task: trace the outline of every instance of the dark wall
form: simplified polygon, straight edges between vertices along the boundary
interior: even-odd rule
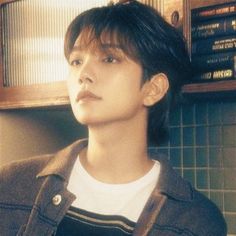
[[[7,111],[0,111],[0,165],[11,161],[29,157],[35,155],[54,152],[69,144],[78,138],[87,137],[87,133],[86,129],[77,123],[70,109],[62,109],[60,110],[29,110]]]

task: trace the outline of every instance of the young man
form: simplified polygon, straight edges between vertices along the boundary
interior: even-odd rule
[[[176,99],[180,86],[190,77],[190,63],[184,41],[178,32],[161,18],[155,10],[135,1],[131,1],[87,11],[75,18],[69,26],[65,39],[65,55],[70,65],[70,75],[68,79],[68,87],[72,109],[77,120],[88,127],[89,135],[88,140],[80,140],[56,154],[40,156],[6,166],[1,169],[0,198],[0,231],[3,236],[19,235],[30,236],[55,235],[59,236],[88,235],[143,235],[172,236],[176,235],[203,236],[226,236],[226,227],[222,215],[215,205],[174,172],[165,158],[148,154],[148,143],[153,142],[160,143],[164,139],[169,109]]]

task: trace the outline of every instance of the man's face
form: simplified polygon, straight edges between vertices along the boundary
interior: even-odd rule
[[[147,110],[143,104],[142,77],[142,69],[141,65],[127,57],[118,45],[110,44],[109,41],[105,42],[98,46],[84,46],[78,37],[71,53],[69,60],[70,68],[70,72],[68,80],[68,88],[72,107],[74,115],[80,123],[88,125],[101,124],[123,120],[130,119],[139,113]]]

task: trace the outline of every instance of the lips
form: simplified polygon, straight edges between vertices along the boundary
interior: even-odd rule
[[[82,91],[80,92],[79,92],[76,98],[76,102],[86,101],[95,100],[99,100],[102,98],[98,96],[89,91]]]

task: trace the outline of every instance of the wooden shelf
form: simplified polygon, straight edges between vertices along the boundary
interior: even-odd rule
[[[69,99],[66,86],[66,82],[64,81],[62,82],[56,82],[44,84],[32,85],[21,87],[4,87],[0,88],[0,110],[26,108],[53,107],[57,107],[62,106],[69,105]]]
[[[220,98],[220,99],[224,98],[228,99],[229,98],[235,98],[236,96],[236,80],[220,80],[222,81],[217,81],[207,82],[197,83],[187,84],[183,86],[182,90],[183,94],[187,97],[192,97],[198,99],[205,99],[205,98],[209,99]],[[217,4],[221,4],[229,2],[232,2],[232,0],[207,0],[209,1],[201,0],[191,0],[190,3],[190,9],[191,9],[208,6]],[[190,20],[190,24],[189,22],[190,27],[188,33],[191,34],[191,17]],[[189,34],[190,41],[189,44],[191,44],[191,38]]]
[[[236,94],[236,80],[229,80],[227,81],[222,81],[212,82],[200,83],[188,84],[183,86],[182,91],[184,94],[195,93],[201,93],[220,92],[231,92],[235,91]]]
[[[188,102],[200,100],[198,101],[207,101],[209,100],[214,101],[212,100],[221,101],[226,101],[235,100],[236,96],[236,80],[229,80],[227,81],[219,81],[213,82],[201,83],[187,84],[182,87],[183,101],[184,102]]]
[[[232,0],[207,0],[209,1],[203,0],[192,0],[190,1],[191,9],[202,7],[213,5],[218,4],[224,4],[222,3],[232,2]]]

